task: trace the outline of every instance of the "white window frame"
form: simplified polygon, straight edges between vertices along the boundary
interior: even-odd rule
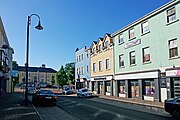
[[[169,58],[170,58],[178,57],[178,40],[177,39],[173,39],[168,41],[169,51]],[[170,54],[173,52],[174,55]]]
[[[136,56],[135,51],[131,51],[129,54],[130,60],[130,65],[135,65],[136,63]],[[134,57],[134,64],[132,61]],[[131,54],[135,53],[134,54],[134,55]]]
[[[133,39],[135,37],[135,33],[134,28],[131,28],[129,31],[129,39]],[[133,37],[132,35],[133,33]]]
[[[124,54],[120,54],[122,55],[119,55],[119,67],[124,67]],[[120,58],[121,56],[122,60]]]
[[[142,47],[143,59],[143,63],[150,62],[150,48],[148,47],[144,47],[143,49]]]
[[[142,34],[144,34],[148,32],[149,32],[149,24],[147,20],[146,22],[142,23],[141,28],[142,26]]]
[[[107,58],[105,60],[105,69],[108,70],[110,69],[110,60],[111,59]],[[109,60],[109,66],[107,66],[107,60]]]
[[[167,23],[170,23],[176,20],[176,11],[175,7],[171,7],[173,8],[168,9],[166,15],[167,13]]]
[[[124,43],[124,38],[123,34],[120,34],[118,37],[118,43],[120,44]]]
[[[93,72],[96,72],[96,63],[94,62],[92,66],[93,66]]]

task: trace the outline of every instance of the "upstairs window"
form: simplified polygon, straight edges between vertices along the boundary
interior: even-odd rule
[[[124,42],[123,35],[124,34],[120,34],[118,37],[118,43],[121,44]]]
[[[170,40],[169,43],[169,58],[177,57],[178,55],[178,50],[177,39],[173,39],[175,40]]]
[[[102,71],[102,61],[99,61],[99,71]]]
[[[96,72],[96,63],[93,63],[93,72]]]
[[[82,60],[84,59],[83,54],[81,54]]]
[[[89,66],[87,65],[86,69],[87,67],[87,73],[89,73]]]
[[[109,48],[108,47],[109,43],[107,40],[105,43],[105,49]]]
[[[147,21],[143,23],[142,24],[142,34],[144,34],[148,32],[149,32],[149,28],[148,21]]]
[[[105,60],[106,66],[106,70],[110,69],[110,60],[108,59]]]
[[[103,51],[102,50],[102,45],[100,43],[99,48],[99,52]]]
[[[168,10],[167,11],[167,23],[169,23],[175,20],[176,20],[176,14],[175,7],[172,8]]]
[[[93,49],[93,54],[97,53],[96,52],[95,46]]]
[[[78,55],[76,58],[76,59],[78,63]]]
[[[136,64],[135,59],[135,51],[131,51],[133,52],[130,52],[130,65],[135,65]]]
[[[81,73],[84,74],[84,69],[82,65],[81,69]]]
[[[134,28],[133,28],[129,30],[129,39],[131,39],[135,37],[134,30]]]
[[[79,61],[81,61],[81,56],[79,54]]]
[[[144,48],[142,49],[143,55],[143,64],[145,62],[149,62],[150,60],[150,56],[149,47]]]
[[[119,55],[119,67],[123,67],[124,65],[124,55],[122,54],[123,55]]]

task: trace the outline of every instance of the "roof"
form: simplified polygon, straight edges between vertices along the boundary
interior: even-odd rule
[[[28,71],[33,72],[45,72],[52,73],[56,73],[57,71],[51,68],[35,67],[28,67]],[[26,67],[22,66],[19,66],[15,68],[12,70],[25,71],[26,71]]]

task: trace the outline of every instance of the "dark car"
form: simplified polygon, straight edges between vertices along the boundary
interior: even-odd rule
[[[57,97],[51,90],[41,90],[37,91],[33,96],[32,99],[32,103],[35,105],[56,105]]]
[[[173,98],[165,100],[164,107],[165,107],[165,111],[169,113],[176,118],[180,118],[180,97],[176,97],[178,98]]]

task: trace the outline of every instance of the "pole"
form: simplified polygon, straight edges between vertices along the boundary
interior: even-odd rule
[[[25,89],[26,87],[25,92],[25,106],[28,106],[28,63],[29,49],[29,30],[30,20],[30,16],[28,16],[27,29],[27,43],[26,56],[26,85]]]

